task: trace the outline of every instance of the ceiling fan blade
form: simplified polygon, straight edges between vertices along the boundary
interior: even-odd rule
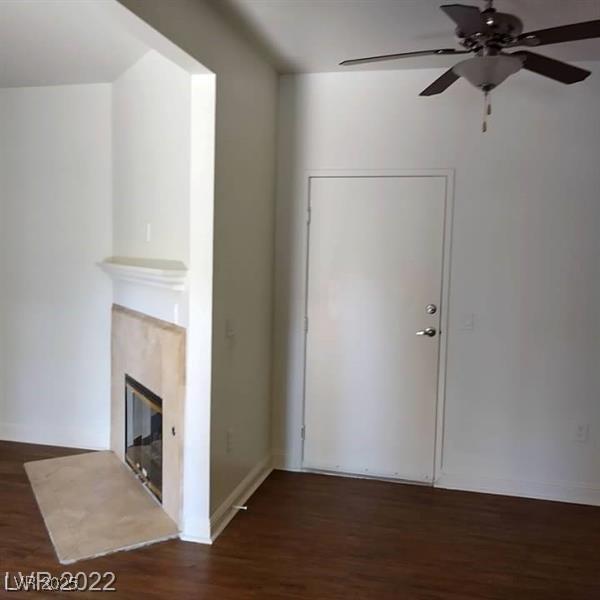
[[[523,68],[544,76],[566,84],[572,84],[586,79],[591,73],[591,72],[567,63],[553,59],[534,53],[527,51],[518,51],[511,54],[523,58]]]
[[[443,55],[466,54],[470,51],[463,51],[445,48],[447,49],[443,49],[427,50],[393,54],[376,56],[345,60],[340,63],[340,66],[348,66],[383,61],[394,60],[398,59],[434,55]]]
[[[487,26],[479,10],[476,6],[472,6],[457,4],[449,4],[440,7],[457,25],[461,35],[467,37],[478,32],[486,32]]]
[[[452,67],[441,76],[437,79],[418,95],[423,96],[430,96],[439,94],[445,91],[449,87],[456,81],[460,78],[454,71]]]
[[[537,46],[595,38],[600,38],[600,20],[595,20],[568,25],[524,33],[518,36],[514,45],[520,45]]]

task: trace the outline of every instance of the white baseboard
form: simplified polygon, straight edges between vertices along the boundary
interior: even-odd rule
[[[196,510],[192,515],[186,514],[180,524],[181,531],[179,536],[182,541],[204,544],[211,544],[212,542],[210,535],[210,521],[208,516],[202,517]]]
[[[435,487],[447,489],[513,496],[596,506],[600,506],[600,487],[594,484],[566,482],[557,482],[551,483],[497,478],[474,475],[467,475],[442,473],[434,483]]]
[[[455,490],[538,499],[596,506],[600,506],[600,485],[582,482],[540,482],[525,480],[504,479],[477,475],[470,475],[446,473],[441,473],[434,483],[434,487]],[[273,468],[293,472],[302,472],[306,471],[300,468],[283,453],[273,453]]]
[[[247,501],[273,470],[272,459],[271,454],[257,464],[215,511],[210,519],[211,541],[214,542],[237,513],[239,511],[234,506],[244,505]]]
[[[212,544],[212,539],[209,537],[204,537],[193,535],[189,535],[181,531],[179,537],[182,541],[209,545]]]
[[[108,435],[105,444],[100,441],[95,433],[82,431],[81,429],[71,429],[67,427],[58,427],[54,424],[44,427],[37,425],[28,425],[12,423],[0,423],[0,440],[5,441],[81,449],[98,450],[104,450],[108,449]]]

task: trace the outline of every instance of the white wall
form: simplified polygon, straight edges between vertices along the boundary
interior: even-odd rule
[[[181,261],[188,269],[188,285],[185,291],[179,292],[119,281],[114,283],[114,302],[160,319],[187,327],[187,361],[184,446],[183,502],[182,527],[184,537],[208,540],[208,507],[210,419],[212,284],[214,178],[214,143],[215,101],[214,74],[192,74],[155,51],[150,51],[113,83],[113,254],[117,256]]]
[[[189,256],[189,239],[187,228],[189,220],[190,169],[191,75],[155,51],[150,51],[113,82],[113,190],[114,198],[113,221],[113,250],[116,256],[124,256],[178,260],[187,263]],[[146,239],[147,225],[151,225],[151,240]]]
[[[191,74],[153,50],[151,50],[114,81],[112,87],[113,141],[113,256],[177,260],[189,267],[190,163],[191,133]],[[164,320],[186,326],[188,298],[187,294],[121,282],[115,282],[113,299],[116,303]]]
[[[206,427],[201,433],[210,444],[210,513],[214,513],[242,480],[270,454],[270,390],[271,368],[272,268],[273,257],[275,136],[277,97],[277,77],[272,68],[206,2],[199,0],[121,0],[124,4],[216,74],[216,123],[213,322],[212,371],[212,400],[210,408],[196,417],[211,422],[195,422],[195,428]],[[202,464],[195,466],[197,485],[208,495]],[[228,429],[233,431],[231,449],[227,452],[226,437]],[[228,320],[235,336],[227,340],[225,333]],[[196,528],[201,538],[202,524],[198,522]]]
[[[306,169],[455,169],[455,198],[443,463],[439,485],[600,503],[600,379],[597,374],[600,357],[600,323],[595,312],[600,300],[599,262],[600,250],[599,156],[600,152],[600,63],[589,65],[595,73],[584,83],[568,87],[527,73],[519,73],[493,93],[493,113],[487,135],[480,132],[482,96],[462,80],[438,98],[420,98],[417,94],[441,73],[435,70],[338,73],[283,77],[281,81],[277,233],[274,444],[281,466],[300,468],[301,452],[304,292],[306,244]],[[589,425],[589,439],[585,443],[574,441],[577,424]],[[471,332],[464,326],[473,314],[475,326]]]
[[[0,438],[66,446],[108,448],[110,377],[110,322],[111,284],[95,264],[111,253],[111,98],[109,84],[90,85],[7,89],[0,90],[0,171],[1,187],[0,276],[3,306],[0,312],[3,378],[0,399]]]

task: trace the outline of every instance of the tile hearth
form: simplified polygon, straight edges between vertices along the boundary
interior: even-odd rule
[[[63,565],[123,550],[127,550],[177,537],[178,527],[126,466],[110,451],[102,451],[26,463],[25,468],[59,560]]]

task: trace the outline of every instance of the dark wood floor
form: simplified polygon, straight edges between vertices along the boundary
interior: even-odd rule
[[[176,541],[70,565],[68,571],[115,571],[117,592],[108,597],[129,599],[154,598],[229,600],[319,599],[482,600],[600,600],[600,508],[432,489],[381,482],[275,471],[249,502],[249,511],[239,514],[212,547]],[[22,465],[27,461],[72,454],[73,450],[0,442],[0,590],[6,572],[49,571],[57,575],[65,570],[56,559]],[[98,597],[98,593],[75,593],[73,598]],[[32,595],[0,592],[1,598]],[[54,598],[62,594],[46,594],[42,597]]]

